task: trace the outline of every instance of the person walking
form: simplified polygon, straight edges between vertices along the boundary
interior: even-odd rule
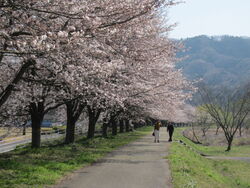
[[[155,139],[154,142],[158,142],[159,144],[159,138],[160,134],[159,136],[160,128],[161,124],[160,121],[157,121],[155,125],[154,126],[154,135]]]
[[[167,130],[167,131],[169,134],[169,140],[167,141],[172,142],[172,137],[174,130],[174,128],[173,123],[168,123]]]

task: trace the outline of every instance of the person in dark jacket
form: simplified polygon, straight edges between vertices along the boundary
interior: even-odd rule
[[[173,123],[168,123],[167,130],[167,131],[169,134],[169,140],[167,141],[172,142],[172,137],[174,130],[174,128]]]

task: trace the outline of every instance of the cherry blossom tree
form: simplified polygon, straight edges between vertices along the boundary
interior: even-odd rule
[[[77,0],[67,1],[52,0],[48,1],[22,1],[4,1],[0,2],[1,13],[0,21],[5,24],[0,27],[0,69],[9,68],[5,72],[9,79],[5,79],[6,75],[1,76],[1,98],[0,108],[7,100],[14,89],[18,90],[20,100],[30,114],[34,129],[34,147],[39,147],[40,143],[40,126],[44,116],[48,111],[66,103],[67,113],[67,134],[65,142],[70,143],[74,141],[74,132],[75,124],[85,107],[89,117],[89,125],[88,138],[93,137],[96,123],[102,111],[113,121],[115,116],[127,115],[131,118],[145,114],[160,118],[170,118],[174,110],[180,106],[190,95],[191,86],[174,67],[175,55],[178,46],[167,38],[167,34],[171,27],[165,25],[161,15],[162,8],[173,5],[174,1],[143,0],[125,1],[119,0],[91,1],[93,0],[81,1]],[[11,63],[9,57],[14,58],[15,62]]]

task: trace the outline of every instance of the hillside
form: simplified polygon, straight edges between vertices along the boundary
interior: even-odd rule
[[[178,57],[186,57],[177,66],[177,68],[182,68],[185,76],[192,80],[202,78],[204,82],[214,86],[223,85],[230,86],[234,86],[245,83],[250,80],[250,38],[235,37],[229,36],[210,37],[206,36],[197,36],[199,37],[190,38],[180,41],[185,45],[186,51],[178,53]]]

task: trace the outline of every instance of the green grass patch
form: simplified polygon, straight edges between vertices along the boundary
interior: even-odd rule
[[[250,163],[240,161],[226,160],[220,160],[208,159],[202,156],[198,153],[190,149],[186,146],[177,142],[172,142],[170,149],[170,153],[168,157],[172,173],[173,181],[175,188],[213,188],[250,188]],[[214,148],[210,150],[209,148],[201,145],[196,145],[187,139],[183,137],[181,133],[183,129],[176,129],[174,136],[175,140],[183,140],[186,144],[190,146],[196,150],[205,151],[211,152],[212,151],[217,154]]]
[[[129,143],[137,139],[151,131],[151,127],[138,129],[137,131],[120,134],[116,136],[111,136],[107,138],[97,137],[92,139],[80,138],[76,143],[68,145],[55,145],[45,146],[38,149],[26,148],[21,148],[4,154],[0,154],[0,188],[8,188],[12,187],[19,188],[34,187],[38,188],[54,184],[67,173],[69,173],[75,170],[90,164],[101,158],[106,154],[119,147]]]
[[[250,157],[250,149],[249,145],[245,145],[239,146],[233,145],[230,151],[229,152],[225,152],[225,151],[227,147],[225,146],[206,146],[198,144],[193,143],[192,141],[187,138],[186,139],[183,135],[182,137],[182,131],[186,130],[184,129],[186,128],[178,128],[176,132],[176,139],[180,139],[182,140],[197,151],[197,152],[202,153],[206,155],[215,156],[240,157]]]

